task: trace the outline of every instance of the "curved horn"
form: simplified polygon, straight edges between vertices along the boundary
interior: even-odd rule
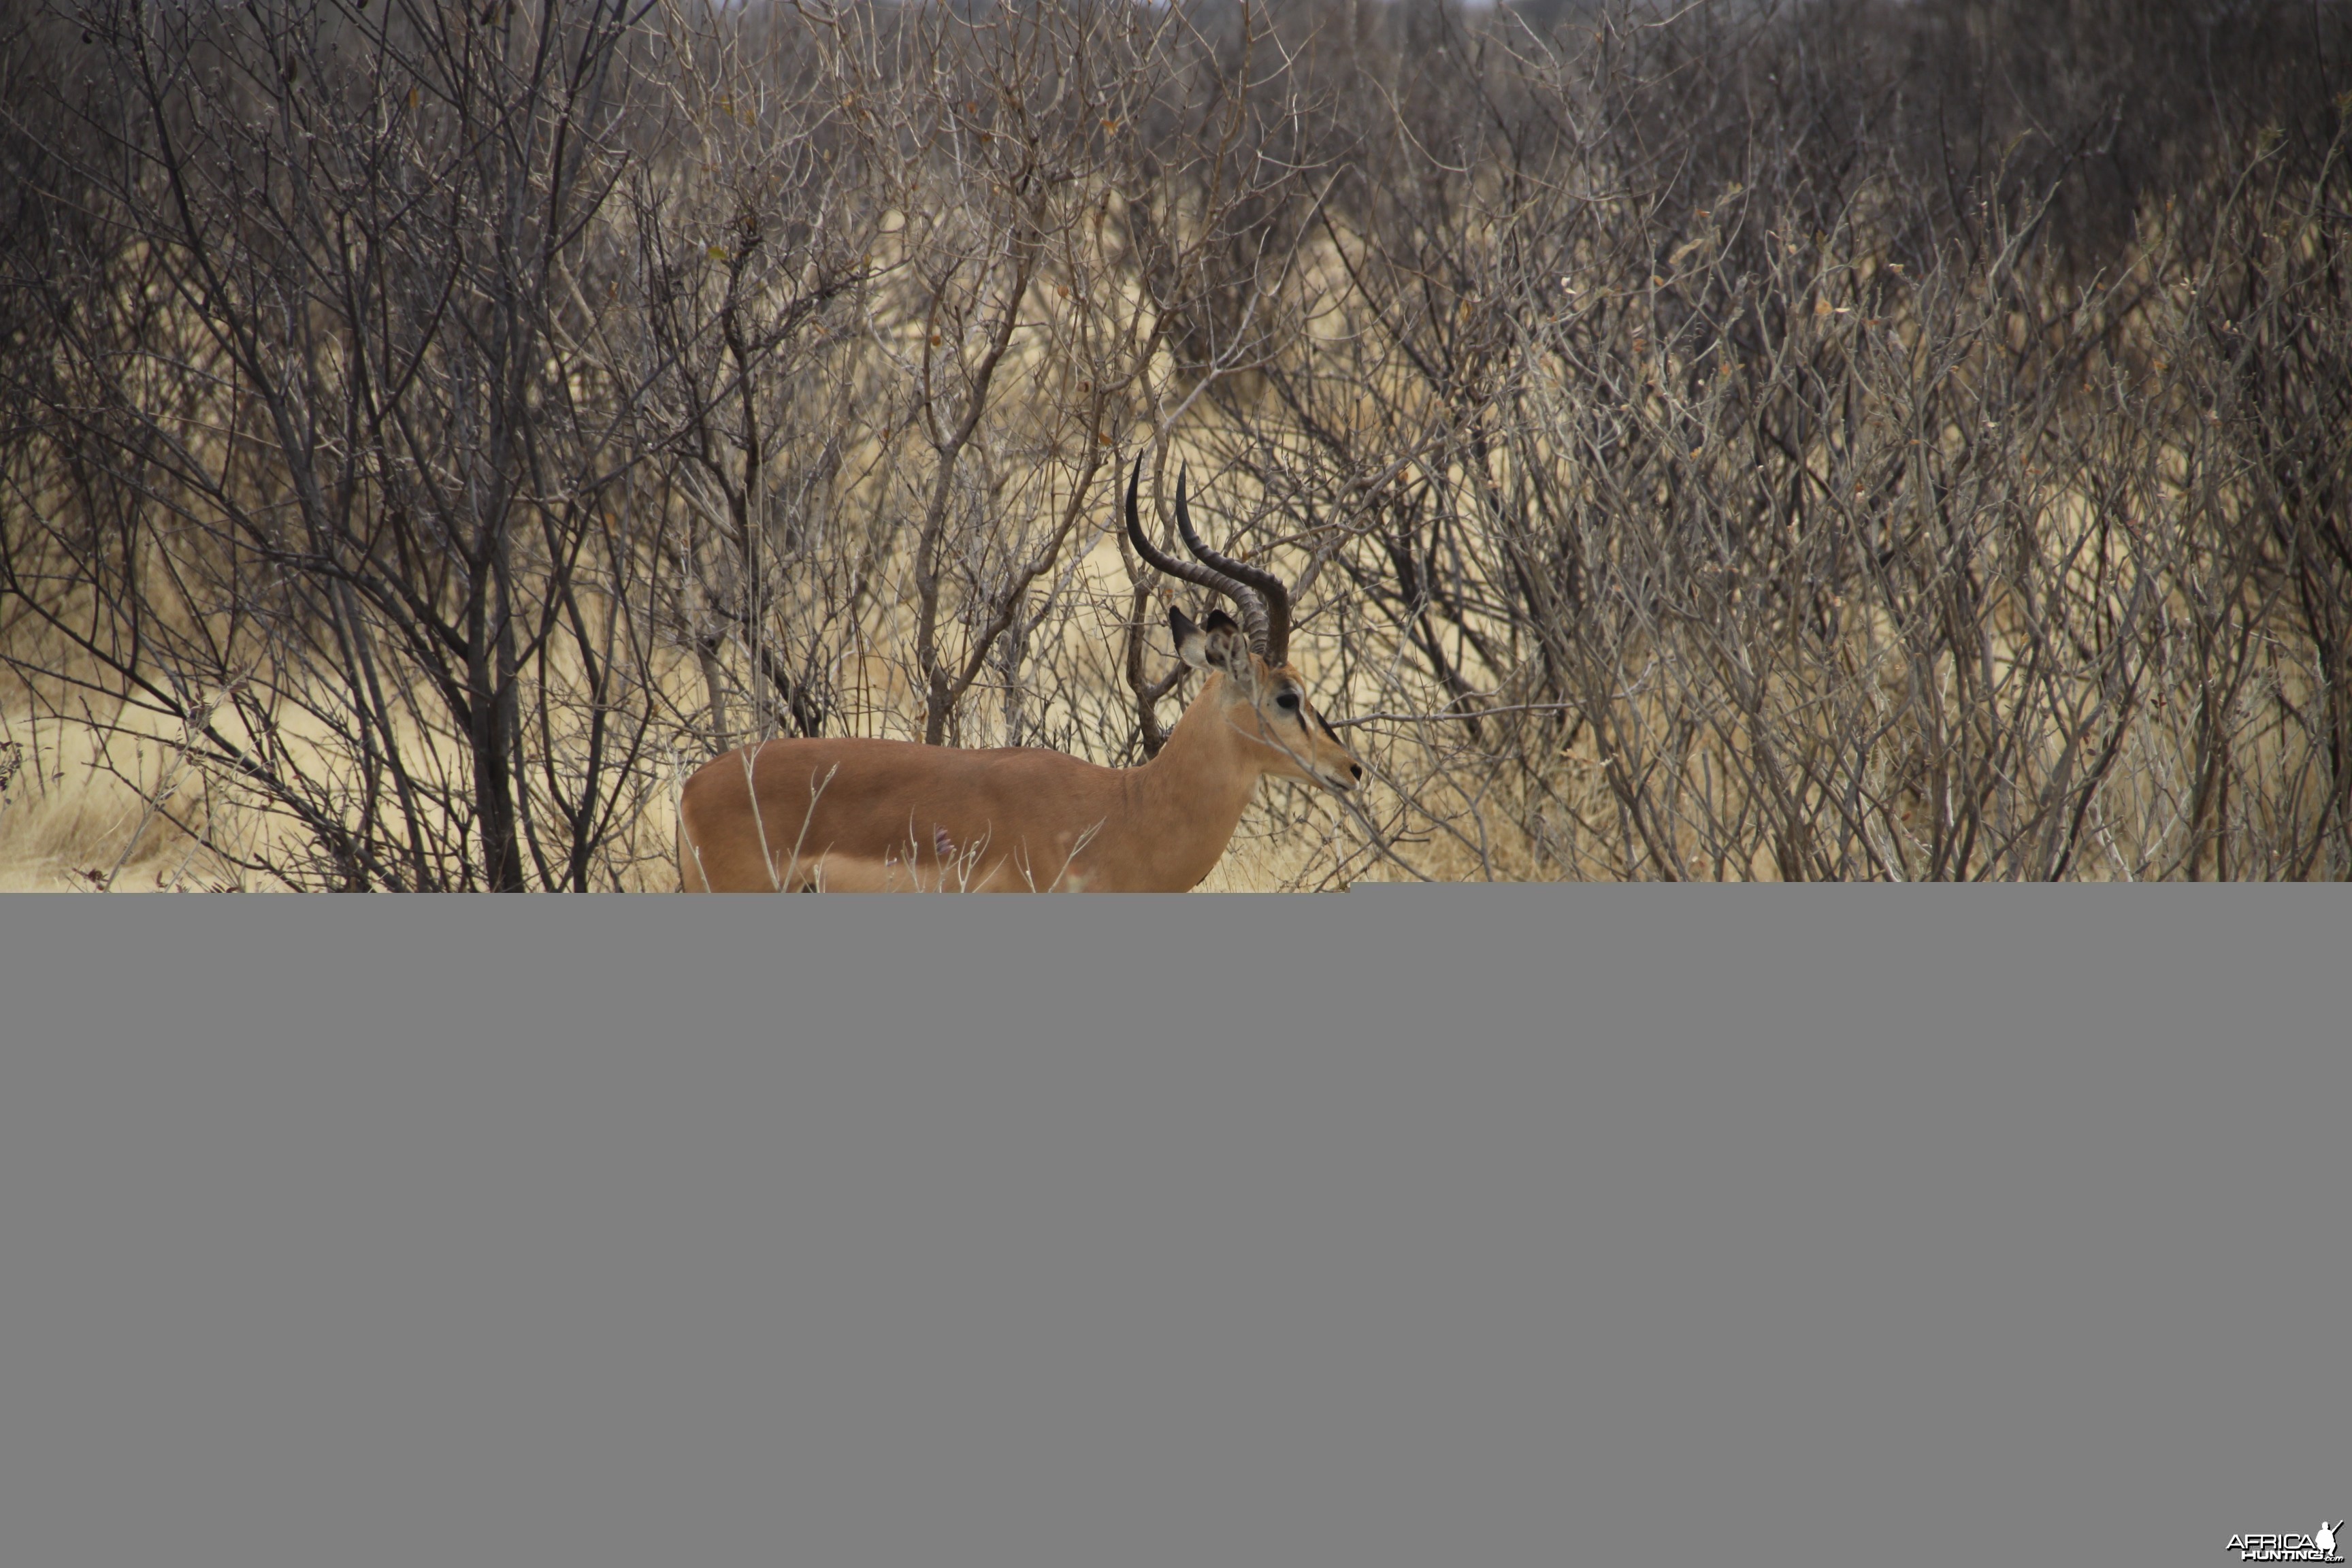
[[[1139,555],[1150,565],[1164,574],[1208,588],[1231,600],[1240,609],[1252,643],[1265,647],[1267,616],[1264,605],[1243,582],[1208,565],[1192,563],[1164,553],[1150,542],[1140,527],[1139,505],[1139,477],[1143,458],[1139,455],[1131,475],[1126,502],[1126,532]],[[1182,477],[1180,471],[1178,513],[1180,520],[1185,516]]]
[[[1252,589],[1263,605],[1262,622],[1254,621],[1250,627],[1251,637],[1269,664],[1279,666],[1286,661],[1286,645],[1292,615],[1288,588],[1272,574],[1229,558],[1207,547],[1193,530],[1186,503],[1185,472],[1181,468],[1175,510],[1178,529],[1187,547],[1203,563]]]

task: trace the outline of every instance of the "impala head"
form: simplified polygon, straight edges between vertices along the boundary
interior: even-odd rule
[[[1291,604],[1287,586],[1271,574],[1224,556],[1205,545],[1193,528],[1186,503],[1186,476],[1181,469],[1174,507],[1178,531],[1197,562],[1186,562],[1162,552],[1150,542],[1139,525],[1139,493],[1141,462],[1139,458],[1127,492],[1126,521],[1129,541],[1144,559],[1161,573],[1208,587],[1234,603],[1243,616],[1239,625],[1222,609],[1212,611],[1199,626],[1172,605],[1169,618],[1178,654],[1187,665],[1223,676],[1216,693],[1227,722],[1262,752],[1265,772],[1348,792],[1361,783],[1365,770],[1310,703],[1303,680],[1286,660]]]

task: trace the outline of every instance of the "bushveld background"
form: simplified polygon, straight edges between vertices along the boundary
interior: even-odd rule
[[[1364,879],[2340,879],[2352,872],[2352,16],[2342,0],[1949,0],[1461,6],[1434,0],[970,0],[958,5],[676,0],[15,0],[0,47],[0,885],[266,889],[669,889],[677,781],[720,749],[761,736],[846,733],[1059,747],[1111,764],[1149,756],[1185,700],[1156,582],[1111,526],[1115,476],[1139,454],[1156,529],[1185,467],[1211,540],[1299,584],[1295,656],[1376,776],[1361,808],[1269,786],[1211,886],[1325,889]]]

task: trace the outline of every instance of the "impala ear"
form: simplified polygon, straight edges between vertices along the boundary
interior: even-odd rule
[[[1195,626],[1182,612],[1171,606],[1170,622],[1179,657],[1192,668],[1222,671],[1240,678],[1247,676],[1251,662],[1251,650],[1245,633],[1223,610],[1213,610],[1206,617],[1204,626]]]
[[[1178,657],[1187,665],[1196,668],[1207,668],[1207,638],[1204,630],[1191,620],[1182,610],[1172,605],[1169,608],[1169,624]]]

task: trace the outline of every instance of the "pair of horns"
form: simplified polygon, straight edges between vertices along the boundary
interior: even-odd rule
[[[1234,560],[1208,548],[1193,530],[1187,504],[1187,470],[1181,468],[1175,500],[1175,517],[1181,538],[1200,563],[1185,562],[1160,552],[1146,539],[1139,521],[1139,493],[1142,458],[1139,457],[1132,471],[1126,499],[1126,524],[1129,540],[1142,558],[1160,572],[1211,589],[1235,603],[1253,647],[1270,665],[1285,664],[1292,610],[1288,588],[1271,574]]]

